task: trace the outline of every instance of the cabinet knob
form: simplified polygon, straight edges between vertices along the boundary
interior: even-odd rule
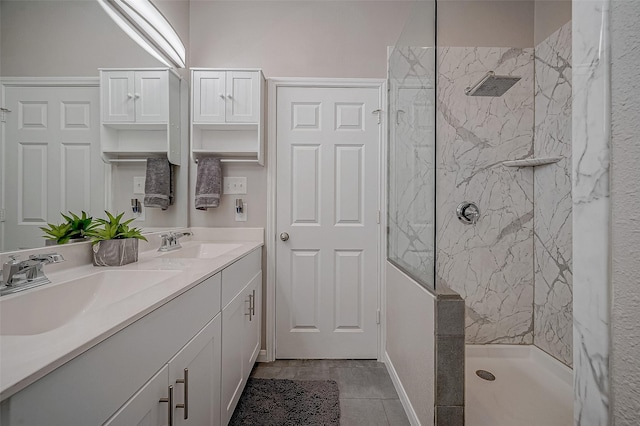
[[[133,94],[131,93],[127,93],[127,97],[130,99],[134,98],[133,97]]]
[[[136,99],[140,98],[140,94],[138,93],[136,93],[134,94],[135,98]]]
[[[227,97],[229,99],[233,99],[232,95],[230,94],[228,94]]]
[[[219,95],[221,99],[225,99],[225,95],[222,93],[219,94]]]

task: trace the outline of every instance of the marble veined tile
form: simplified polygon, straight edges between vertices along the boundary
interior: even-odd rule
[[[459,293],[465,300],[467,309],[466,322],[466,339],[468,343],[505,343],[528,344],[533,342],[533,188],[533,171],[529,168],[508,168],[501,165],[501,161],[528,158],[533,154],[534,109],[532,92],[534,73],[533,49],[505,48],[468,48],[453,47],[438,49],[437,126],[437,157],[436,286],[444,285]],[[468,97],[463,91],[482,78],[489,71],[523,78],[500,97]],[[464,200],[475,202],[481,210],[480,220],[473,226],[463,225],[455,215],[456,206]]]
[[[534,308],[534,344],[567,365],[572,366],[572,331],[573,325],[572,254],[571,143],[572,84],[571,23],[570,21],[537,46],[535,50],[535,119],[534,152],[536,157],[563,157],[558,163],[534,168],[534,279],[535,285]]]
[[[573,104],[572,111],[573,264],[574,280],[573,305],[574,324],[573,329],[574,366],[574,425],[581,426],[610,424],[609,413],[610,390],[609,353],[610,349],[609,242],[610,207],[609,176],[609,133],[610,71],[609,0],[575,0],[572,9]]]

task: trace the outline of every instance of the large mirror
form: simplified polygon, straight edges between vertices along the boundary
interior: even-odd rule
[[[100,149],[100,109],[99,68],[155,68],[164,66],[122,32],[95,0],[0,0],[0,81],[2,89],[2,146],[0,168],[0,252],[43,246],[45,241],[40,226],[63,222],[60,213],[88,211],[92,216],[103,217],[106,209],[133,217],[132,199],[144,200],[139,186],[146,173],[146,161],[131,161],[107,164],[102,160]],[[188,194],[188,87],[186,70],[179,70],[181,81],[181,108],[182,161],[180,167],[174,167],[175,203],[166,210],[147,208],[134,224],[146,230],[183,226],[187,226]],[[189,2],[185,0],[153,1],[166,17],[187,47],[189,32]]]

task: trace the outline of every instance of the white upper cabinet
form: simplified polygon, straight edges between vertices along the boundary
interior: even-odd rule
[[[192,83],[191,102],[192,107],[191,130],[191,154],[194,161],[207,156],[216,156],[228,161],[254,163],[264,166],[264,125],[265,113],[264,102],[265,80],[261,70],[237,69],[210,69],[198,68],[191,70]]]
[[[256,123],[260,122],[260,104],[261,98],[260,87],[261,71],[231,71],[209,70],[193,70],[193,99],[194,123]]]
[[[168,122],[169,98],[168,71],[160,70],[128,71],[121,71],[117,70],[111,71],[103,70],[101,74],[103,123],[164,123]]]
[[[187,105],[181,106],[180,92],[182,83],[179,75],[169,68],[156,68],[152,69],[100,69],[101,101],[101,152],[105,162],[120,161],[124,159],[143,159],[147,157],[165,155],[172,164],[180,165],[181,160],[181,151],[182,141],[186,139],[186,129],[183,137],[181,111]]]

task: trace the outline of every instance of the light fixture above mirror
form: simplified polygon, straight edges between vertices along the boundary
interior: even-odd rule
[[[167,66],[178,68],[184,68],[186,63],[186,49],[175,30],[160,11],[148,0],[96,0],[107,13],[129,36],[154,57]]]

